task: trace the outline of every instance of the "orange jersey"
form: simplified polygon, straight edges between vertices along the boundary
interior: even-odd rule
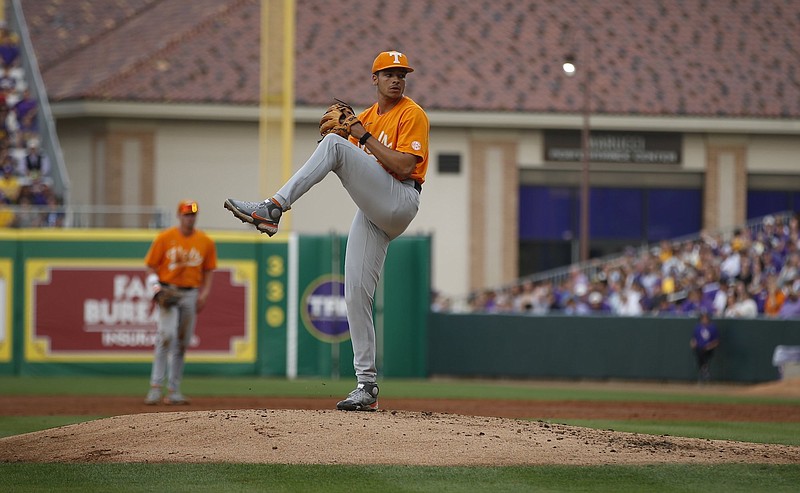
[[[359,119],[370,134],[388,148],[401,152],[414,155],[420,158],[410,177],[420,183],[424,183],[428,165],[429,127],[428,117],[422,108],[410,98],[403,96],[399,103],[387,113],[382,115],[378,115],[378,103],[375,104],[358,115]],[[397,179],[396,174],[388,170],[384,165],[384,169]],[[358,145],[357,139],[350,137],[350,141]],[[360,147],[369,153],[365,146]]]
[[[777,316],[786,298],[785,294],[781,290],[777,290],[773,295],[768,295],[764,305],[764,313],[769,316]]]
[[[163,231],[155,238],[145,258],[145,264],[155,270],[161,282],[182,287],[197,287],[201,286],[206,271],[215,270],[217,262],[216,249],[214,242],[202,231],[194,230],[193,234],[187,237],[182,234],[177,226]]]

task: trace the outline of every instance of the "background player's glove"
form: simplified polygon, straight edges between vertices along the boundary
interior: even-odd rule
[[[182,293],[180,291],[167,287],[162,287],[156,294],[154,297],[154,301],[163,308],[169,308],[178,304],[178,303],[182,297]]]
[[[337,99],[337,103],[330,106],[322,117],[319,124],[320,134],[323,137],[330,133],[335,133],[345,139],[349,137],[351,126],[360,122],[354,112],[353,108],[347,104]]]

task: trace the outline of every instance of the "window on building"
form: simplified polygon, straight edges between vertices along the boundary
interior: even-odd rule
[[[590,190],[590,257],[597,257],[619,253],[627,246],[634,246],[697,233],[702,227],[702,193],[700,189],[664,188],[629,188],[595,187]],[[570,264],[575,261],[578,250],[580,196],[578,187],[526,186],[520,187],[519,216],[519,275],[526,275]]]

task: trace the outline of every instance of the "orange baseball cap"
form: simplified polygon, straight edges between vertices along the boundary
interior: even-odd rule
[[[407,70],[407,72],[412,72],[415,70],[409,65],[407,56],[401,52],[395,51],[386,51],[380,53],[375,59],[373,63],[372,70],[373,74],[379,71],[391,68],[403,68]]]
[[[192,200],[184,200],[179,202],[177,210],[179,215],[192,214],[196,214],[199,209],[197,202]]]

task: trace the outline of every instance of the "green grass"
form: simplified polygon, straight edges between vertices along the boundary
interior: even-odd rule
[[[758,492],[796,492],[800,479],[800,466],[727,465],[711,466],[604,466],[600,467],[566,466],[444,468],[400,466],[332,466],[318,465],[304,466],[221,464],[216,465],[184,464],[138,464],[48,464],[0,464],[0,472],[7,492],[33,492],[50,491],[87,493],[113,491],[117,493],[153,491],[188,492],[308,492],[333,493],[365,490],[379,492],[472,492],[481,491],[504,492],[532,491],[609,492],[701,492],[705,493]]]
[[[800,464],[775,466],[749,464],[620,466],[451,467],[369,466],[210,464],[62,464],[0,463],[3,491],[14,492],[140,492],[147,491],[230,492],[284,491],[289,492],[349,492],[362,489],[379,492],[472,492],[476,491],[621,492],[787,492],[800,490]],[[687,386],[645,390],[600,384],[579,385],[506,381],[443,381],[393,380],[385,382],[382,391],[387,397],[612,401],[632,401],[749,404],[765,403],[798,406],[800,399],[755,396],[726,389],[705,392]],[[637,433],[800,445],[800,423],[730,423],[553,419],[552,422]],[[274,378],[233,378],[188,376],[183,391],[194,396],[250,396],[340,397],[351,389],[352,381],[307,379],[292,381]],[[147,377],[4,377],[0,377],[0,398],[4,395],[94,395],[141,396],[147,389]],[[94,419],[101,416],[52,416],[0,417],[0,437]]]
[[[104,417],[106,416],[0,416],[0,438],[52,428],[88,421]]]
[[[593,389],[591,384],[576,386],[566,382],[563,386],[535,382],[447,380],[392,380],[382,382],[382,395],[393,398],[438,398],[544,400],[621,401],[724,403],[730,404],[752,403],[800,405],[800,398],[785,398],[737,394],[734,387],[730,392],[708,391],[687,391],[684,387],[674,390],[667,387],[662,391],[643,391],[635,389],[615,388],[599,383]],[[208,377],[191,376],[184,378],[183,389],[186,394],[198,396],[242,396],[253,397],[276,396],[301,397],[340,397],[352,389],[354,382],[349,379],[336,380],[302,379],[291,381],[280,378],[248,377]],[[147,389],[147,377],[114,376],[106,377],[79,376],[42,377],[30,376],[18,377],[0,376],[0,395],[122,395],[135,396],[144,395]]]
[[[664,435],[717,440],[729,440],[760,443],[800,446],[800,423],[725,422],[654,421],[625,421],[603,420],[566,419],[547,421],[596,429],[637,433],[655,435]]]

